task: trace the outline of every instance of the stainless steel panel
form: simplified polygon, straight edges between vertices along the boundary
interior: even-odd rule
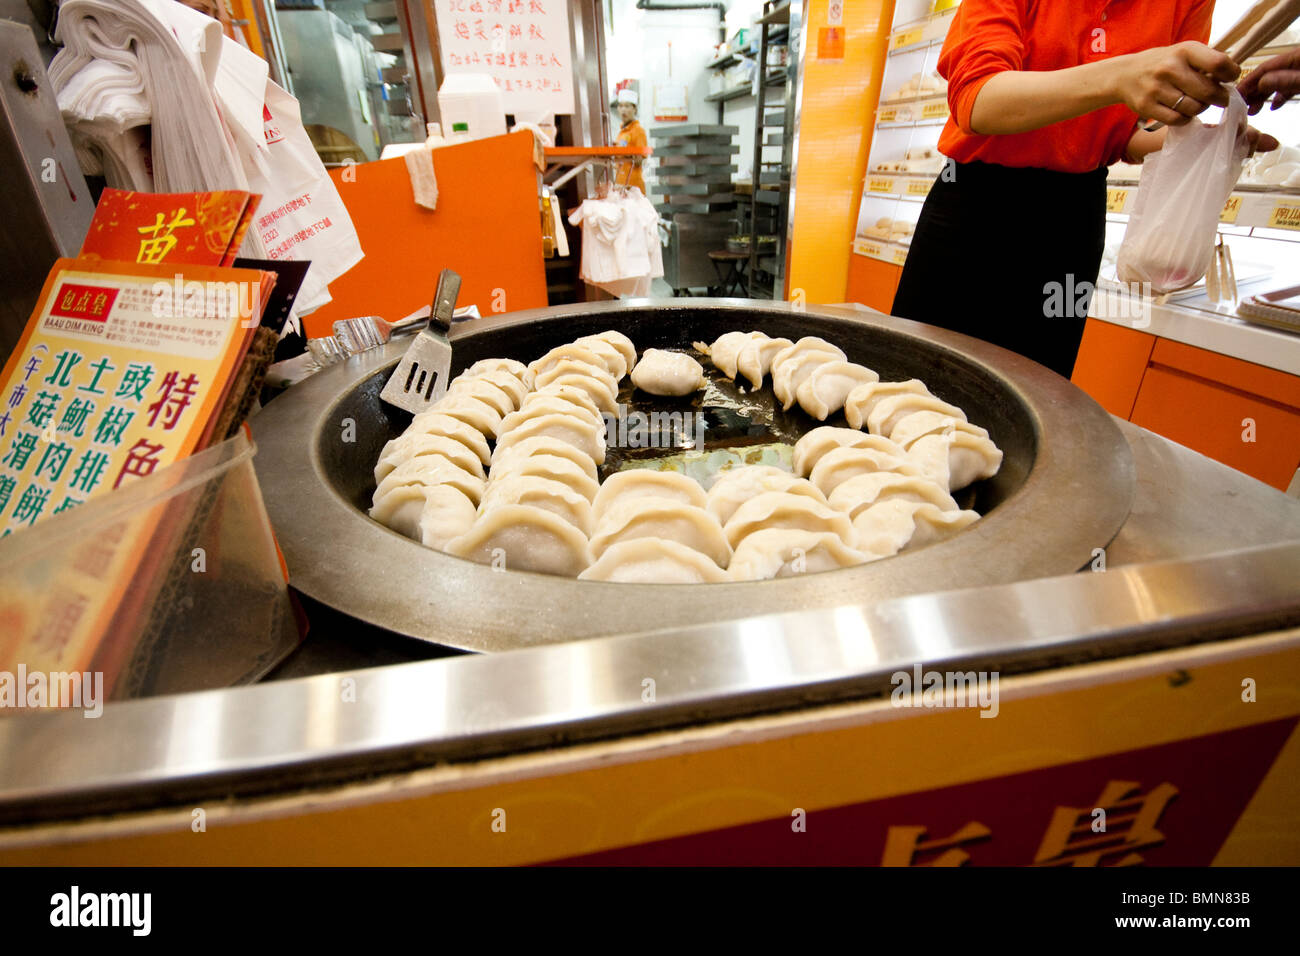
[[[317,782],[800,706],[888,693],[894,673],[914,667],[996,671],[1000,676],[1060,664],[1260,632],[1300,624],[1300,543],[1197,559],[977,589],[774,615],[484,656],[468,656],[249,687],[109,705],[98,720],[73,712],[0,719],[0,823],[190,802],[241,793],[271,792]],[[646,677],[657,684],[653,703],[641,698]],[[348,701],[343,680],[354,681],[355,702]]]
[[[94,204],[69,139],[32,30],[23,24],[0,19],[0,166],[7,180],[0,194],[0,214],[5,226],[0,232],[0,363],[12,351],[29,318],[49,270],[57,258],[78,253],[94,212]]]

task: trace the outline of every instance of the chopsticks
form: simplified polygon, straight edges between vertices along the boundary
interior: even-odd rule
[[[1215,50],[1226,53],[1239,65],[1286,30],[1291,23],[1300,17],[1300,0],[1260,0],[1212,46]],[[1144,131],[1151,132],[1159,130],[1165,124],[1157,121],[1141,126]]]
[[[1300,0],[1260,0],[1214,45],[1215,49],[1226,53],[1239,64],[1257,52],[1286,30],[1291,23],[1300,17]]]

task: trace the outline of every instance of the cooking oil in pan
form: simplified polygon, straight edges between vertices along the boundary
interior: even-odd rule
[[[746,380],[730,381],[720,371],[705,362],[706,388],[678,399],[651,395],[626,384],[619,395],[620,414],[616,420],[607,419],[607,450],[601,480],[618,471],[637,468],[682,472],[708,488],[717,472],[741,465],[769,465],[792,471],[793,445],[807,429],[807,423],[799,421],[797,408],[785,413],[778,405],[769,385],[754,391]]]

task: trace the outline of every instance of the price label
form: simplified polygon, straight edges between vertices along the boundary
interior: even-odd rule
[[[892,260],[894,264],[899,265],[904,264],[907,257],[908,249],[901,247],[895,247],[892,252]]]
[[[1300,231],[1300,203],[1284,201],[1279,201],[1273,209],[1268,223],[1270,227]]]
[[[1220,216],[1220,222],[1227,224],[1234,224],[1237,220],[1241,208],[1243,197],[1239,194],[1232,194],[1227,201]]]
[[[885,258],[883,247],[878,243],[865,240],[858,240],[855,244],[855,252],[865,256],[880,259]]]
[[[946,118],[949,114],[948,104],[945,98],[928,102],[922,106],[921,114],[923,119]]]
[[[1128,189],[1113,188],[1108,188],[1107,193],[1107,212],[1114,213],[1122,213],[1125,209],[1128,203],[1130,192]]]
[[[906,191],[907,195],[916,196],[927,196],[933,183],[929,180],[910,180]]]
[[[884,107],[879,110],[878,118],[879,122],[885,123],[890,122],[897,122],[899,114],[899,107]]]
[[[892,41],[891,48],[895,50],[920,42],[923,38],[923,27],[917,27],[895,34]]]
[[[880,193],[891,194],[895,192],[895,183],[893,178],[887,177],[868,177],[867,191],[873,193]]]

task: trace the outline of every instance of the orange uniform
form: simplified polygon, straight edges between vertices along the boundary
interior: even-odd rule
[[[1117,105],[1023,134],[980,136],[970,129],[971,114],[979,91],[992,76],[1002,71],[1052,71],[1189,40],[1208,42],[1214,0],[1169,0],[1156,4],[1130,0],[965,0],[956,13],[938,62],[939,73],[950,81],[948,96],[951,115],[938,143],[939,151],[961,163],[977,161],[1011,167],[1033,167],[1063,172],[1086,172],[1121,160],[1138,118],[1125,106]]]
[[[621,127],[615,144],[620,147],[645,148],[648,144],[647,134],[637,120],[633,119]],[[625,162],[618,165],[617,184],[637,187],[644,195],[646,188],[640,163]]]

